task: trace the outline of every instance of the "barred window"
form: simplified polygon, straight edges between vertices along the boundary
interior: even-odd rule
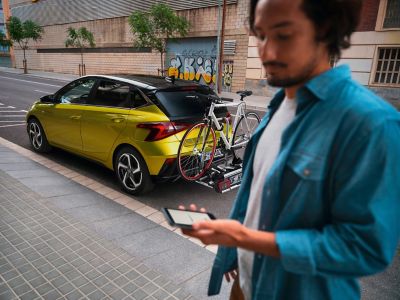
[[[383,28],[400,28],[400,0],[387,0],[387,3],[385,17],[383,25]]]
[[[400,85],[400,47],[394,48],[388,48],[378,48],[378,60],[377,62],[374,83],[379,84],[389,84]]]

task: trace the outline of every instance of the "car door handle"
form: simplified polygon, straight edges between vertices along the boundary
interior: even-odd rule
[[[125,120],[123,119],[125,118],[120,118],[116,117],[118,118],[112,118],[112,121],[115,123],[119,123]]]
[[[74,115],[69,117],[71,118],[69,119],[78,120],[82,117],[79,115]]]

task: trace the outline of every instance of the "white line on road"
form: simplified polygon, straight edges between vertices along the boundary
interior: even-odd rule
[[[3,110],[5,111],[1,110],[0,113],[8,113],[6,112],[10,113],[13,112],[11,113],[25,112],[27,111],[17,110],[19,111],[9,111]]]
[[[10,108],[15,109],[15,107],[13,106],[9,106],[6,108]]]
[[[25,117],[25,114],[21,115],[1,115],[1,117]]]
[[[36,92],[48,94],[52,94],[52,92],[39,90],[33,90]]]
[[[2,103],[0,103],[0,105],[5,105]]]
[[[20,123],[22,124],[18,124],[4,125],[0,125],[0,128],[10,127],[21,126],[27,125],[24,123]]]
[[[50,84],[45,83],[41,83],[39,82],[26,80],[13,78],[8,77],[0,76],[0,78],[3,78],[13,80],[32,83],[43,85],[57,87],[59,88],[63,86]]]
[[[5,121],[1,120],[0,123],[20,123],[21,121],[22,120],[14,121]]]
[[[25,112],[26,114],[27,110],[21,110],[21,112]]]

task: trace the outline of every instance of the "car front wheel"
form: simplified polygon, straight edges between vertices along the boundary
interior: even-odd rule
[[[50,151],[51,147],[48,142],[44,131],[43,128],[40,123],[37,119],[31,118],[28,122],[28,133],[30,142],[35,151],[45,153]]]
[[[140,154],[134,149],[130,147],[122,147],[118,152],[115,160],[114,167],[118,181],[121,186],[123,190],[131,194],[136,195],[143,194],[152,190],[154,186],[146,164],[144,160]]]

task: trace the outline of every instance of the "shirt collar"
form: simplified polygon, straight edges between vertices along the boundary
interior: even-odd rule
[[[302,87],[299,91],[303,89],[303,88],[307,89],[320,100],[325,100],[329,99],[332,91],[332,89],[336,88],[336,84],[340,81],[351,78],[351,71],[348,65],[340,65],[320,74],[309,81]]]
[[[330,93],[332,92],[332,88],[335,88],[337,83],[338,82],[345,79],[351,78],[351,71],[349,65],[340,65],[320,74],[310,80],[302,87],[298,91],[296,96],[297,102],[303,98],[306,102],[308,97],[301,97],[302,95],[311,93],[318,99],[323,101],[329,99]],[[285,96],[284,89],[280,89],[276,94],[271,101],[268,108],[273,111],[277,109],[283,100]]]

